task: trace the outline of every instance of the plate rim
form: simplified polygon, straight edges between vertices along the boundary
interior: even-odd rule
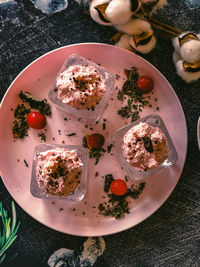
[[[147,219],[151,216],[166,202],[169,197],[173,192],[182,174],[186,159],[188,147],[188,133],[186,120],[182,105],[174,89],[169,82],[161,72],[153,65],[148,61],[141,56],[130,51],[119,47],[108,44],[95,42],[86,42],[84,43],[80,43],[72,44],[56,48],[56,49],[51,50],[44,54],[40,56],[27,65],[15,78],[11,83],[5,93],[1,101],[0,106],[0,113],[5,99],[6,99],[9,92],[16,81],[25,71],[38,61],[45,57],[48,57],[49,54],[51,54],[55,53],[60,50],[64,50],[73,46],[89,46],[87,45],[102,46],[111,47],[112,49],[116,49],[120,50],[124,53],[130,54],[132,56],[139,58],[140,61],[142,61],[150,66],[164,79],[167,84],[172,90],[176,99],[177,103],[179,107],[182,112],[183,120],[185,131],[185,136],[186,140],[185,145],[186,143],[185,150],[185,154],[183,158],[183,165],[181,169],[180,167],[180,174],[177,178],[176,182],[160,205],[160,202],[158,206],[153,212],[152,212],[137,223],[131,226],[125,228],[119,231],[110,231],[110,233],[95,235],[98,236],[104,236],[111,235],[125,231],[137,225]],[[43,225],[53,230],[60,232],[64,234],[68,234],[76,236],[80,236],[84,237],[89,236],[95,236],[93,235],[89,235],[70,233],[65,232],[56,228],[51,227],[48,223],[45,223],[40,220],[35,218],[32,214],[26,211],[11,194],[9,188],[8,188],[5,180],[2,175],[1,170],[0,171],[0,175],[3,183],[7,190],[11,196],[24,212]]]

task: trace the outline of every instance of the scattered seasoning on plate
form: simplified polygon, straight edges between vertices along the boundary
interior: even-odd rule
[[[47,101],[46,99],[41,99],[37,98],[31,94],[32,93],[20,91],[19,95],[18,95],[20,99],[24,102],[28,103],[32,109],[33,108],[39,110],[39,112],[45,115],[50,116],[51,114],[51,110],[50,106]]]
[[[38,137],[40,137],[42,141],[46,142],[46,136],[43,132],[39,132],[38,135]]]
[[[64,120],[67,121],[67,118],[65,116]]]
[[[122,103],[125,99],[125,95],[126,96],[128,97],[127,102],[128,103],[119,110],[118,111],[118,115],[119,115],[123,118],[131,118],[131,122],[135,121],[140,118],[140,112],[142,112],[142,108],[147,105],[149,104],[149,102],[150,96],[145,96],[140,92],[138,92],[136,84],[139,74],[136,68],[132,66],[131,70],[125,69],[125,73],[127,77],[127,79],[124,83],[121,90],[118,91],[118,97],[117,95],[118,100],[122,101]]]
[[[77,134],[73,132],[74,133],[72,133],[65,135],[70,137],[71,136],[75,136]]]
[[[99,211],[99,214],[106,216],[111,216],[117,219],[124,217],[124,215],[129,213],[130,212],[129,207],[129,203],[131,203],[127,201],[127,197],[131,197],[133,199],[138,199],[145,187],[145,183],[140,183],[138,187],[134,187],[134,185],[131,186],[131,188],[128,188],[126,193],[125,194],[121,196],[117,196],[113,194],[108,193],[108,202],[100,203],[98,207]],[[104,190],[107,193],[110,189],[110,185],[114,179],[111,173],[107,175],[105,175]]]
[[[28,168],[29,166],[26,160],[24,159],[25,166]]]
[[[13,125],[12,130],[13,136],[14,138],[18,138],[22,139],[23,137],[28,136],[28,134],[29,124],[28,126],[26,115],[29,114],[30,110],[29,108],[26,108],[24,104],[18,104],[15,110],[14,111],[14,116],[15,120],[13,121]]]
[[[14,112],[14,118],[12,129],[13,137],[16,138],[22,139],[27,136],[28,136],[28,132],[29,126],[27,120],[27,115],[31,112],[31,108],[38,109],[39,112],[48,116],[51,115],[50,105],[48,104],[46,99],[39,99],[33,96],[28,92],[26,92],[20,91],[19,96],[18,94],[19,98],[24,102],[22,104],[18,104],[16,108],[11,110]]]
[[[97,147],[93,147],[88,145],[88,139],[89,135],[86,134],[82,139],[82,146],[89,149],[89,156],[90,158],[94,158],[96,159],[95,164],[96,165],[98,164],[99,160],[103,155],[106,151],[102,146],[103,146],[103,142],[101,146]],[[100,134],[92,134],[95,135],[100,136]]]
[[[61,134],[61,130],[59,128],[58,133],[60,136]]]
[[[107,174],[106,176],[105,174],[104,187],[104,192],[108,193],[107,192],[109,191],[110,185],[114,180],[113,176],[111,175],[113,174]]]
[[[102,129],[105,130],[106,128],[106,124],[104,122],[102,125]]]
[[[111,142],[111,144],[107,146],[107,152],[110,153],[112,149],[113,145],[114,146]]]
[[[117,81],[120,77],[120,75],[116,74],[115,75]]]

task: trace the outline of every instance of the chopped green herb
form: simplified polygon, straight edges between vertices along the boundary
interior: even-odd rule
[[[120,75],[116,74],[115,75],[117,81],[120,77]]]
[[[91,148],[89,154],[90,158],[94,158],[96,159],[95,164],[95,165],[98,164],[100,157],[104,155],[101,153],[105,153],[106,151],[105,149],[101,148]]]
[[[124,93],[123,92],[119,90],[118,93],[118,94],[117,98],[121,101],[123,101]]]
[[[100,203],[98,207],[100,212],[103,212],[101,211],[105,210],[105,208],[103,204],[104,203]]]
[[[29,127],[29,125],[28,125],[26,117],[25,117],[18,120],[14,120],[13,123],[12,131],[14,138],[18,138],[22,139],[23,137],[28,136],[28,131],[27,131]]]
[[[150,97],[149,96],[145,97],[140,93],[142,92],[138,92],[136,84],[139,75],[136,68],[134,67],[133,67],[129,70],[125,69],[125,74],[127,75],[127,79],[124,83],[121,90],[118,91],[118,95],[117,97],[121,102],[125,99],[124,95],[128,97],[127,101],[127,105],[123,106],[119,111],[118,109],[118,115],[119,115],[123,118],[131,118],[131,122],[135,121],[141,117],[139,115],[141,111],[142,113],[142,109],[145,105],[149,104],[149,101],[145,99],[150,99]]]
[[[110,188],[110,184],[111,184],[113,180],[114,182],[114,179],[112,175],[113,174],[109,174],[105,175],[104,187],[104,191],[107,193],[108,192]]]
[[[26,160],[24,159],[25,166],[28,168],[29,165],[28,164]]]
[[[134,199],[138,199],[140,195],[143,191],[145,187],[145,183],[140,183],[139,187],[135,188],[133,184],[131,187],[132,188],[128,188],[126,193],[122,196],[117,196],[112,194],[108,194],[109,199],[107,203],[100,203],[98,209],[99,207],[99,213],[105,216],[110,216],[114,217],[117,219],[121,219],[124,215],[129,213],[129,202],[127,201],[127,197],[130,197]],[[109,191],[111,182],[114,180],[112,174],[107,174],[109,175],[105,175],[104,189],[105,193]]]
[[[112,147],[115,145],[111,144],[107,146],[107,152],[110,153],[112,148]]]
[[[38,137],[40,137],[42,141],[46,142],[46,135],[44,133],[40,132],[39,134],[38,132]]]
[[[31,93],[27,92],[20,91],[19,96],[20,98],[23,102],[27,102],[30,106],[31,108],[38,109],[40,113],[44,114],[48,116],[52,115],[51,114],[51,111],[50,106],[47,101],[46,99],[42,99],[42,100],[33,96]]]
[[[150,137],[148,136],[146,137],[142,137],[145,149],[148,151],[146,152],[152,153],[153,151],[153,145]]]
[[[87,139],[85,135],[82,139],[82,146],[86,148],[88,148],[87,141]]]
[[[68,134],[65,136],[75,136],[77,134],[73,132],[73,133]]]
[[[106,152],[106,150],[105,149],[101,147],[99,148],[93,148],[89,149],[86,136],[85,135],[82,139],[82,146],[88,148],[89,150],[89,156],[90,158],[94,158],[96,159],[95,164],[96,165],[99,161],[100,157],[104,155],[102,154]]]
[[[15,110],[14,111],[14,117],[17,119],[24,119],[25,116],[30,113],[31,110],[26,108],[24,105],[25,104],[18,104]]]

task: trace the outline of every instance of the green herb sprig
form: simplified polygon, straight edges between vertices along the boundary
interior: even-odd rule
[[[90,158],[94,158],[95,160],[95,165],[97,165],[99,161],[99,160],[103,155],[106,151],[105,149],[101,147],[99,148],[89,148],[88,145],[86,136],[85,135],[82,139],[82,146],[89,149],[89,156]]]
[[[11,245],[15,240],[17,237],[16,233],[17,233],[20,223],[20,221],[16,226],[17,219],[15,206],[13,200],[12,202],[12,218],[9,217],[8,214],[7,210],[4,209],[3,206],[2,202],[0,202],[0,217],[2,222],[3,228],[0,232],[0,264],[3,262],[6,256],[5,252]]]
[[[110,188],[110,184],[114,181],[112,174],[107,174],[106,176],[105,174],[104,187],[104,191],[107,193],[108,197],[108,202],[100,203],[98,207],[99,211],[99,214],[106,216],[111,216],[117,219],[119,219],[125,216],[125,214],[129,214],[130,210],[129,209],[129,202],[126,198],[131,197],[133,199],[138,199],[145,187],[145,183],[140,183],[138,187],[134,187],[134,185],[127,189],[127,191],[124,195],[120,196],[117,196],[113,194],[109,193]]]
[[[136,83],[139,76],[139,74],[136,68],[134,67],[133,67],[129,70],[125,69],[125,73],[127,77],[127,79],[124,83],[122,88],[123,89],[118,91],[118,97],[117,95],[118,100],[122,101],[123,103],[125,96],[128,98],[127,103],[128,104],[124,106],[119,110],[118,111],[118,115],[119,115],[123,118],[131,118],[131,122],[135,121],[140,118],[140,111],[141,113],[143,107],[149,104],[148,98],[149,100],[150,96],[146,97],[143,96],[137,89]]]
[[[40,99],[35,97],[31,94],[28,92],[19,91],[21,92],[18,95],[20,99],[21,99],[23,103],[22,104],[18,104],[14,111],[14,118],[12,129],[13,137],[22,139],[27,136],[28,136],[28,131],[29,127],[26,116],[31,112],[31,108],[38,109],[39,112],[45,115],[50,116],[51,116],[51,109],[49,104],[48,104],[46,99]],[[38,137],[44,138],[44,136],[40,136]],[[29,106],[28,108],[25,106]],[[41,140],[45,141],[44,139]],[[23,104],[26,103],[26,105]]]

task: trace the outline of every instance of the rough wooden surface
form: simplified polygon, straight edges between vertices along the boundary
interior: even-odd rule
[[[135,227],[117,234],[105,237],[106,250],[103,256],[98,259],[94,266],[114,266],[118,267],[147,266],[200,266],[200,156],[196,136],[196,128],[198,117],[200,113],[200,81],[189,85],[176,75],[172,57],[173,49],[170,41],[158,36],[158,42],[154,51],[144,57],[160,70],[169,81],[178,95],[186,117],[188,132],[188,151],[185,166],[179,182],[174,191],[162,207],[149,218]],[[38,57],[51,50],[67,44],[86,42],[98,42],[109,43],[109,39],[116,31],[110,27],[100,26],[91,20],[89,15],[85,13],[76,2],[70,0],[68,8],[62,12],[50,15],[46,15],[35,9],[29,1],[18,0],[13,6],[0,5],[0,97],[2,98],[9,85],[21,70]],[[17,213],[21,221],[18,237],[8,251],[4,266],[47,266],[47,260],[54,251],[62,247],[78,250],[86,238],[70,236],[52,230],[42,225],[33,219],[17,206]],[[188,9],[183,0],[179,1],[168,0],[169,5],[159,12],[156,17],[166,23],[183,30],[200,31],[200,9]],[[7,209],[10,205],[11,197],[0,179],[0,200],[4,202]]]

